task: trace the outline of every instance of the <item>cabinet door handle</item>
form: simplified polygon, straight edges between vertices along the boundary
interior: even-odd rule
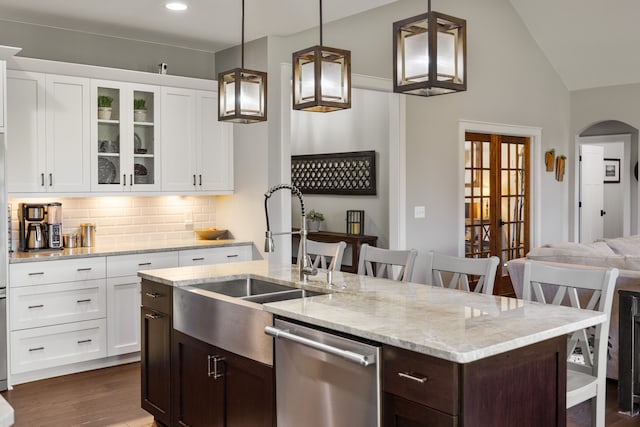
[[[398,371],[397,375],[403,378],[405,378],[419,383],[422,384],[426,383],[428,381],[428,377],[418,377],[407,373],[399,372]]]
[[[43,275],[46,273],[42,272],[31,272],[33,273],[28,273],[29,276]]]
[[[146,292],[145,295],[151,298],[155,299],[161,296],[161,294],[155,293]]]
[[[199,185],[202,186],[202,174],[199,174]]]
[[[90,299],[84,299],[80,300],[77,300],[77,303],[87,303],[93,301]]]
[[[196,174],[193,174],[193,185],[196,186]]]
[[[92,339],[86,339],[82,340],[78,340],[77,343],[80,344],[87,343],[91,343],[92,341]]]
[[[133,174],[130,174],[130,184],[128,185],[132,186],[133,184],[133,180],[134,182],[133,178]]]
[[[152,320],[157,319],[161,317],[161,315],[154,313],[145,313],[145,317]]]
[[[93,269],[90,267],[88,268],[78,268],[77,271],[79,272],[86,271],[90,271]]]
[[[29,352],[37,351],[41,351],[44,350],[44,346],[40,346],[42,347],[29,348]]]
[[[49,173],[49,186],[52,186],[52,173]]]
[[[44,306],[43,304],[39,304],[37,305],[32,305],[28,306],[28,309],[43,308]]]
[[[143,263],[138,263],[138,266],[145,266],[152,265],[152,262],[147,262]]]
[[[224,376],[224,373],[220,370],[219,372],[219,367],[218,363],[224,361],[225,359],[224,357],[215,355],[207,355],[208,367],[208,376],[214,379],[218,379]],[[212,369],[211,362],[213,362],[213,371]]]
[[[200,257],[196,258],[192,258],[192,261],[204,261],[205,258],[203,257]]]
[[[239,256],[238,254],[235,254],[231,255],[227,255],[227,258],[234,258]]]
[[[41,186],[45,187],[43,186],[45,186],[45,182],[44,173],[41,173]]]

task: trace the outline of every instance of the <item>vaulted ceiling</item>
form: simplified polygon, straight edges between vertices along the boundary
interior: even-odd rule
[[[640,82],[640,26],[636,22],[640,16],[640,2],[636,0],[618,0],[607,2],[600,0],[509,0],[525,25],[569,90],[574,90]],[[186,12],[168,12],[162,0],[111,0],[102,2],[82,0],[0,0],[0,20],[8,20],[166,44],[214,52],[238,44],[240,40],[241,1],[225,0],[185,0],[190,6]],[[269,35],[289,35],[318,25],[318,0],[246,0],[246,41]],[[399,0],[343,0],[324,2],[324,22],[328,22],[394,2]]]

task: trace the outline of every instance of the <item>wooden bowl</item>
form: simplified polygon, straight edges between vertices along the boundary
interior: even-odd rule
[[[204,240],[213,240],[220,239],[226,237],[226,235],[228,230],[224,229],[210,228],[205,229],[195,230],[195,232],[199,238],[199,239]]]

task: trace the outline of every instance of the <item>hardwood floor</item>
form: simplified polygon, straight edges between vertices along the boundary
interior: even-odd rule
[[[154,426],[153,417],[140,408],[140,363],[133,363],[116,367],[96,370],[18,385],[13,390],[0,393],[15,410],[15,427],[59,427],[63,426],[114,427],[147,427]]]
[[[13,390],[0,393],[15,409],[15,427],[69,427],[73,426],[104,427],[156,427],[152,417],[140,407],[140,363],[135,363],[111,368],[103,369],[18,385]],[[617,383],[612,381],[607,383],[607,404],[606,427],[640,427],[640,417],[631,418],[617,413]],[[590,414],[589,403],[569,409],[567,427],[589,426]]]

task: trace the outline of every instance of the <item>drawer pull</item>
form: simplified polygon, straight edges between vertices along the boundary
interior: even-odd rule
[[[427,382],[429,378],[425,377],[417,377],[408,373],[398,372],[398,376],[423,384]]]
[[[42,304],[38,304],[40,305],[31,305],[27,307],[30,309],[38,308],[42,308],[45,306]]]
[[[80,344],[87,343],[91,343],[92,341],[92,339],[86,339],[82,340],[78,340],[77,343]]]
[[[161,294],[156,293],[152,293],[146,292],[145,295],[151,298],[155,299],[161,296]]]
[[[29,352],[37,351],[41,351],[45,349],[44,348],[42,345],[41,347],[29,348]]]
[[[77,271],[79,272],[86,271],[90,271],[93,269],[90,267],[88,268],[78,268]]]
[[[145,266],[152,265],[152,262],[147,262],[143,263],[139,263],[138,266]]]
[[[227,258],[234,258],[239,256],[238,254],[235,254],[231,255],[227,255]]]
[[[31,272],[33,273],[28,273],[29,276],[43,275],[46,273],[42,272]]]
[[[153,313],[145,313],[145,317],[152,320],[157,319],[163,316]]]
[[[197,257],[199,258],[192,258],[192,261],[202,261],[206,258],[202,257]]]
[[[84,299],[80,300],[77,300],[77,303],[87,303],[93,301],[90,299]]]

